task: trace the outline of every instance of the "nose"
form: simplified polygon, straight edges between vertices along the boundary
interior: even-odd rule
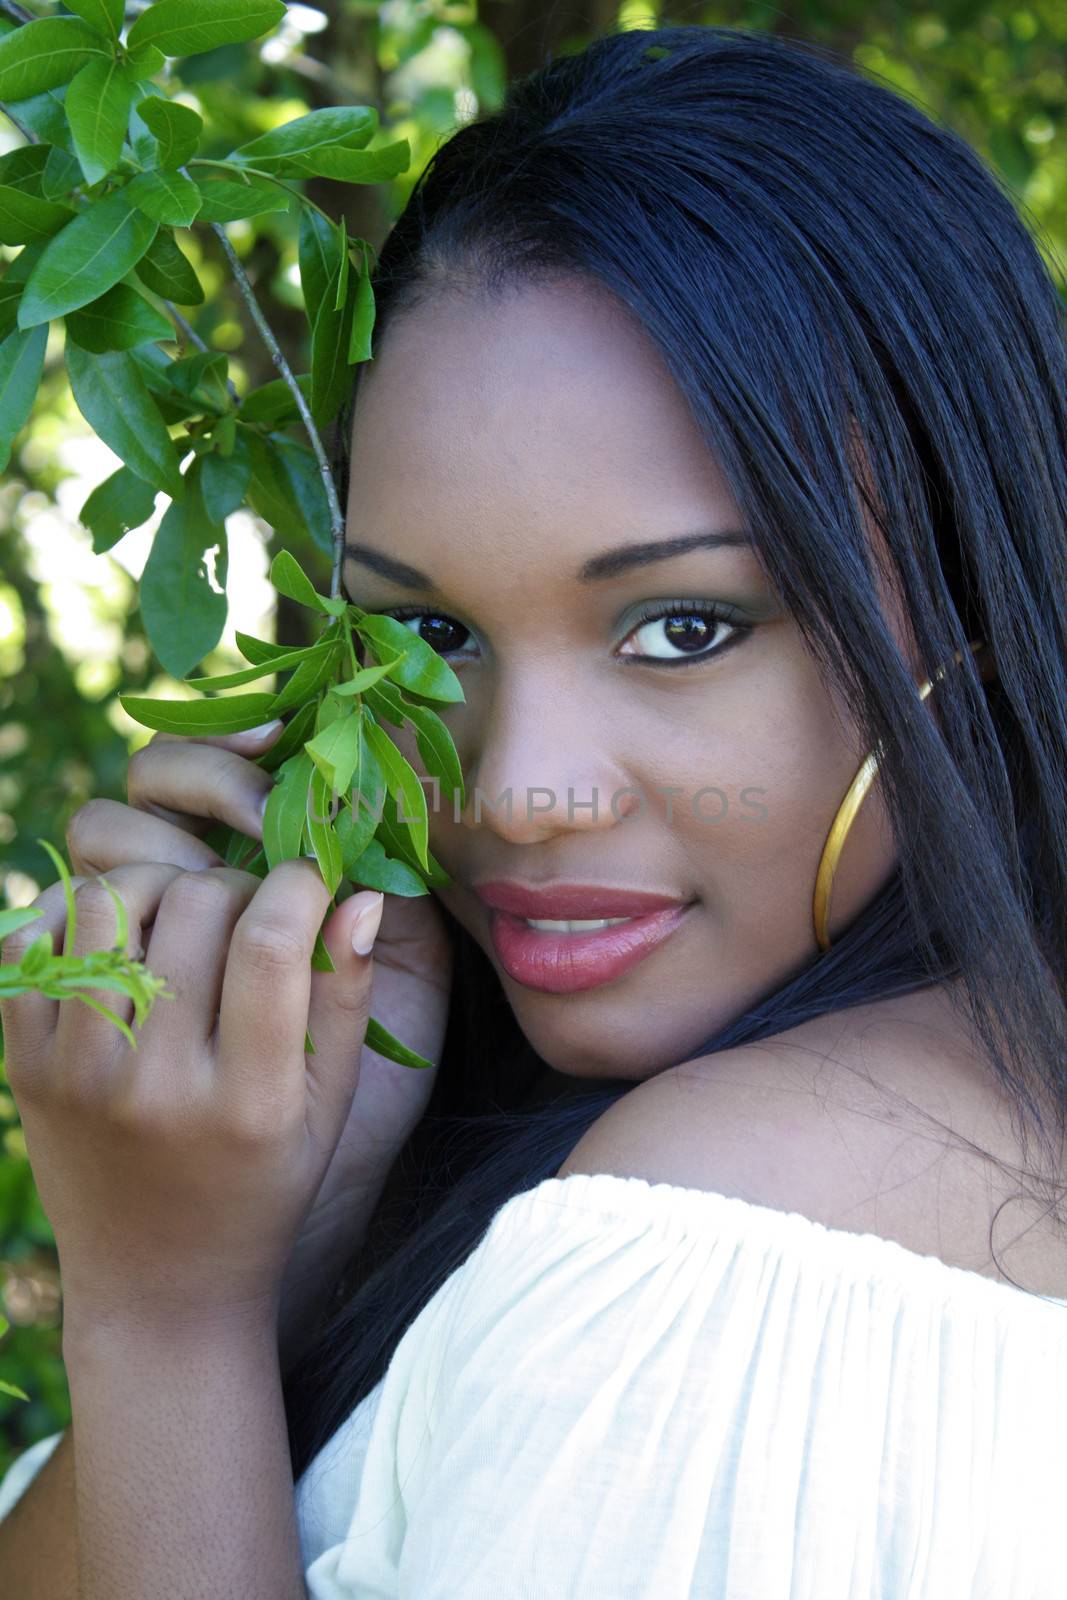
[[[475,750],[465,759],[466,803],[458,821],[466,828],[487,828],[513,844],[542,842],[561,835],[611,829],[641,805],[636,791],[630,786],[622,765],[604,745],[610,732],[601,707],[555,676],[550,684],[540,675],[500,684],[481,726]]]

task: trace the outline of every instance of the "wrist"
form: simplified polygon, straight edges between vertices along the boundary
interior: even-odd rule
[[[161,1304],[156,1301],[123,1305],[63,1297],[62,1356],[67,1369],[84,1361],[129,1360],[147,1353],[150,1360],[171,1349],[186,1355],[244,1345],[253,1348],[265,1340],[274,1346],[277,1335],[278,1300],[276,1295],[259,1301],[210,1308]]]

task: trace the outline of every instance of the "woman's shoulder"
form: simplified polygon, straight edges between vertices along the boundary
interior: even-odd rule
[[[597,1119],[569,1153],[556,1175],[608,1173],[726,1195],[856,1234],[870,1234],[894,1241],[913,1253],[1037,1293],[1067,1299],[1067,1240],[1043,1203],[1027,1194],[1025,1163],[1008,1101],[945,991],[932,990],[821,1017],[763,1041],[688,1060],[640,1083]]]

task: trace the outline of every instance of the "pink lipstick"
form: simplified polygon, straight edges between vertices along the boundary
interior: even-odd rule
[[[497,880],[474,886],[479,898],[490,908],[489,933],[500,964],[515,981],[544,992],[571,993],[595,987],[619,977],[653,952],[679,925],[692,904],[676,897],[640,891],[574,884],[537,888],[509,881]],[[612,927],[570,932],[531,927],[526,919],[569,921],[626,918]]]

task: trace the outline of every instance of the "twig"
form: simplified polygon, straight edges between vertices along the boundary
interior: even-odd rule
[[[164,304],[176,325],[190,343],[202,352],[207,352],[209,348],[192,326],[170,301],[164,299]],[[235,403],[239,403],[240,397],[231,379],[227,378],[227,387],[231,396]]]
[[[208,347],[192,326],[170,301],[164,300],[167,311],[179,329],[189,341],[199,350],[203,352],[207,351]]]
[[[10,15],[12,19],[22,24],[37,20],[32,14],[25,11],[21,6],[14,4],[12,0],[0,0],[0,9]]]
[[[292,394],[315,454],[329,506],[334,553],[331,598],[340,596],[340,579],[344,540],[344,522],[335,485],[322,441],[305,398],[274,335],[259,306],[245,271],[222,225],[212,222],[212,229],[218,237],[229,262],[236,284],[265,343],[275,366]]]

